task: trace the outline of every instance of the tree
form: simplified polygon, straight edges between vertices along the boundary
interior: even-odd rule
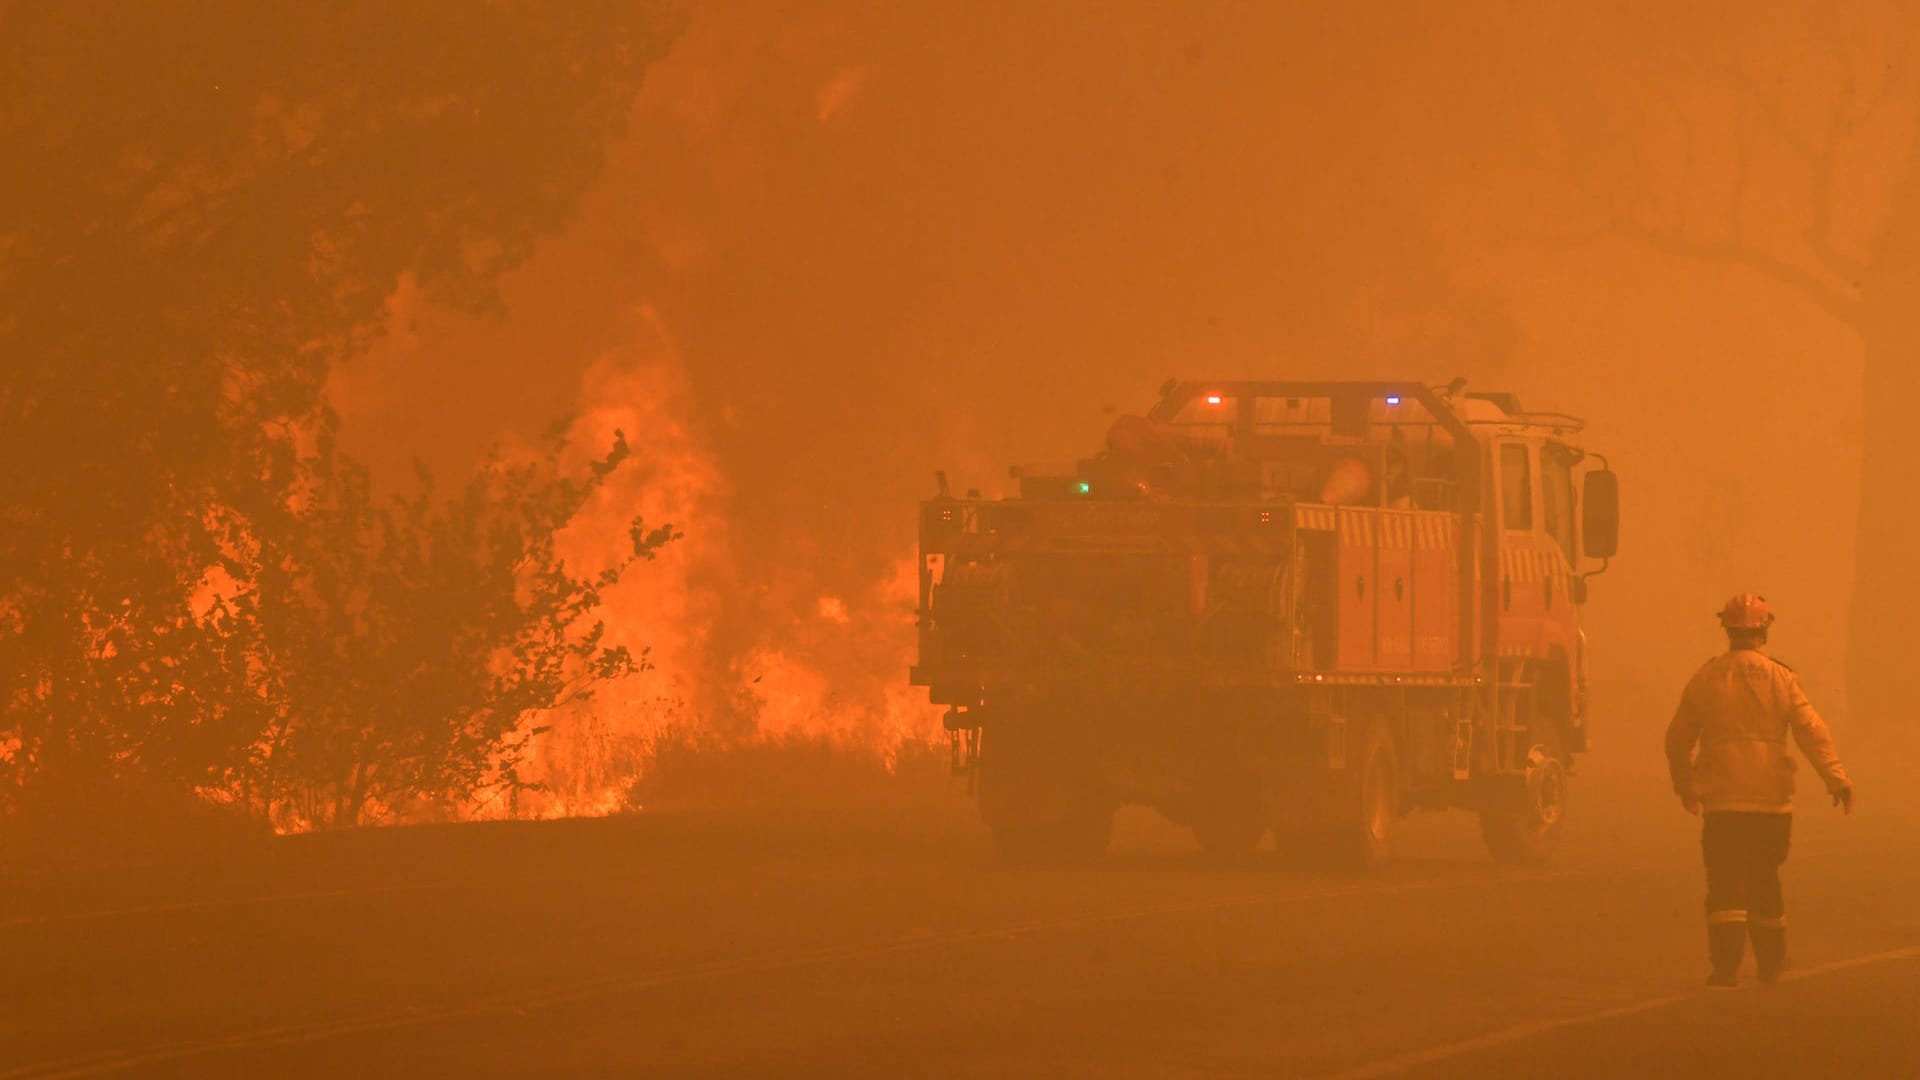
[[[1920,454],[1920,428],[1910,420],[1911,403],[1920,399],[1920,326],[1911,315],[1920,299],[1920,100],[1903,80],[1904,63],[1920,44],[1912,11],[1893,4],[1851,25],[1827,5],[1795,5],[1772,11],[1690,9],[1691,21],[1673,8],[1643,22],[1598,24],[1615,48],[1590,83],[1596,96],[1576,112],[1583,127],[1629,132],[1621,142],[1597,142],[1601,153],[1568,161],[1612,231],[1658,251],[1726,270],[1754,274],[1813,305],[1860,339],[1864,446],[1847,653],[1848,709],[1880,737],[1904,737],[1904,667],[1914,645],[1920,586],[1905,569],[1912,546],[1906,477]],[[1673,128],[1680,152],[1662,155],[1653,147],[1655,127]],[[1864,189],[1884,208],[1863,222],[1857,212]],[[1645,65],[1622,78],[1620,55]],[[1562,83],[1581,83],[1563,67],[1553,77]],[[1763,204],[1776,212],[1763,220],[1752,212]]]
[[[211,674],[192,603],[208,567],[295,482],[292,435],[312,419],[328,369],[369,341],[400,275],[410,272],[434,298],[476,309],[493,302],[492,283],[567,217],[625,120],[645,69],[671,45],[685,21],[677,7],[648,0],[589,0],[561,5],[453,0],[284,5],[218,0],[188,6],[139,1],[102,8],[0,2],[0,259],[0,631],[0,777],[6,803],[39,789],[148,781],[172,788],[235,767],[233,739],[207,737],[208,712],[190,699],[215,690],[181,680]]]
[[[316,453],[301,460],[294,505],[275,517],[256,519],[250,575],[237,594],[257,620],[249,696],[267,703],[269,716],[248,777],[249,803],[302,824],[356,825],[370,804],[393,810],[413,800],[457,804],[492,786],[511,799],[525,785],[516,771],[539,714],[589,697],[600,683],[637,673],[645,663],[623,647],[608,646],[596,614],[601,594],[636,560],[649,559],[677,533],[633,520],[629,554],[592,575],[575,572],[556,555],[555,537],[629,455],[623,438],[575,477],[562,464],[566,447],[556,436],[538,459],[513,463],[497,458],[477,473],[460,496],[443,500],[426,481],[417,497],[377,504],[364,469],[339,453],[330,420],[319,430]]]

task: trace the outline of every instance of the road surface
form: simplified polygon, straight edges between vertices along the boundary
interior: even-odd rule
[[[1559,857],[1541,869],[1500,868],[1485,858],[1468,815],[1409,818],[1387,871],[1365,878],[1290,869],[1270,855],[1229,867],[1208,863],[1180,832],[1143,813],[1123,815],[1114,855],[1099,867],[1012,870],[996,866],[958,793],[940,792],[913,810],[655,814],[597,821],[387,830],[282,840],[247,858],[204,857],[191,864],[10,875],[0,905],[0,1078],[98,1075],[408,1077],[447,1075],[1225,1077],[1920,1076],[1920,814],[1891,811],[1868,786],[1852,819],[1803,798],[1787,878],[1795,975],[1780,986],[1706,992],[1696,833],[1654,774],[1581,776],[1573,824]]]

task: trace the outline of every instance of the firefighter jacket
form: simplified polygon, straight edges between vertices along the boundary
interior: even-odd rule
[[[1794,764],[1788,746],[1790,735],[1833,793],[1849,785],[1826,724],[1812,707],[1791,669],[1757,649],[1735,649],[1706,663],[1689,682],[1666,734],[1666,752],[1676,794],[1697,798],[1705,811],[1791,812]]]

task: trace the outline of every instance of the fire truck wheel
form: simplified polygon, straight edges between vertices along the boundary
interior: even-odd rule
[[[1073,818],[1055,822],[994,825],[992,831],[996,853],[1002,862],[1011,865],[1041,865],[1092,861],[1104,855],[1110,843],[1113,811],[1098,812],[1090,810]]]
[[[1566,815],[1567,783],[1566,756],[1556,729],[1547,726],[1534,740],[1523,781],[1501,795],[1496,803],[1481,810],[1480,821],[1484,840],[1496,861],[1512,864],[1533,864],[1546,860],[1558,846]]]
[[[1359,778],[1359,817],[1357,835],[1352,838],[1348,861],[1358,869],[1375,869],[1388,858],[1391,829],[1398,814],[1398,766],[1396,750],[1390,735],[1382,726],[1376,726],[1369,736]]]
[[[1116,803],[1082,748],[1068,733],[1056,728],[1023,728],[1011,725],[987,730],[983,743],[978,793],[981,815],[991,829],[998,854],[1004,862],[1023,864],[1090,860],[1104,854],[1109,844]]]
[[[1329,826],[1333,791],[1325,770],[1316,768],[1297,768],[1276,777],[1272,787],[1272,811],[1268,821],[1274,840],[1274,850],[1282,865],[1297,869],[1319,869],[1330,862],[1331,830]]]
[[[1197,841],[1207,854],[1218,859],[1238,859],[1251,854],[1266,834],[1266,826],[1262,820],[1257,797],[1251,793],[1231,792],[1196,810],[1191,827]]]
[[[1328,854],[1337,865],[1363,872],[1377,869],[1388,859],[1393,821],[1399,816],[1397,752],[1391,735],[1383,723],[1370,723],[1359,754],[1350,760],[1347,772],[1336,780],[1336,818],[1328,835]]]
[[[1274,827],[1274,845],[1277,857],[1282,865],[1296,870],[1318,870],[1330,861],[1328,830],[1292,825]]]

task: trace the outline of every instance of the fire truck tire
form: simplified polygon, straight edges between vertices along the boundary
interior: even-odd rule
[[[1493,858],[1500,863],[1527,865],[1543,862],[1556,850],[1565,823],[1567,793],[1567,759],[1557,726],[1549,723],[1536,734],[1523,781],[1496,796],[1496,801],[1479,812],[1482,835]]]
[[[1244,858],[1255,850],[1266,833],[1257,798],[1249,793],[1240,793],[1219,798],[1200,808],[1195,814],[1191,827],[1197,842],[1208,855],[1220,859]]]
[[[1282,865],[1295,869],[1304,870],[1318,869],[1330,861],[1327,829],[1290,825],[1274,828],[1274,845],[1276,854]]]
[[[1004,864],[1022,866],[1064,864],[1094,861],[1104,855],[1110,843],[1113,811],[1089,813],[1069,820],[1034,824],[1004,824],[991,827],[996,854]]]
[[[1018,728],[989,729],[984,740],[980,772],[979,802],[982,816],[992,832],[995,848],[1002,861],[1018,865],[1098,859],[1109,847],[1115,803],[1090,763],[1077,754],[1075,742],[1058,731],[1023,731]]]
[[[1329,851],[1332,830],[1328,827],[1334,790],[1325,771],[1317,768],[1297,768],[1278,775],[1271,791],[1272,812],[1269,819],[1276,855],[1283,865],[1298,869],[1318,869],[1330,862]]]
[[[1400,753],[1384,723],[1367,725],[1367,733],[1348,762],[1348,768],[1327,778],[1317,820],[1276,822],[1272,844],[1287,865],[1355,872],[1374,872],[1387,863],[1396,819],[1400,816]]]
[[[1399,813],[1399,770],[1397,750],[1389,730],[1381,723],[1369,724],[1358,755],[1350,759],[1348,771],[1335,781],[1335,816],[1327,837],[1327,854],[1336,865],[1354,871],[1369,872],[1380,868],[1389,857],[1392,826]]]

